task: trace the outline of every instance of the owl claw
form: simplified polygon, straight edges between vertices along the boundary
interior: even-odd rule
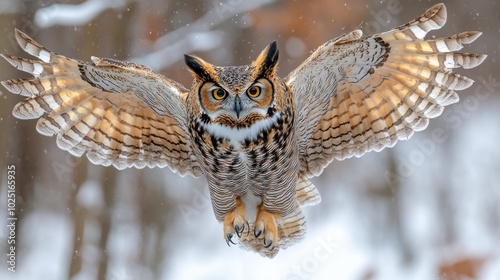
[[[233,235],[231,233],[227,233],[226,238],[226,242],[229,247],[230,247],[230,243],[233,243],[231,244],[236,245],[236,243],[232,241],[232,239]]]
[[[238,229],[240,228],[236,223],[235,228],[235,230],[239,238],[241,238],[246,228],[247,232],[246,232],[248,236],[248,234],[250,230],[250,226],[248,222],[248,221],[245,220],[245,223],[241,225],[241,230]]]
[[[266,240],[265,237],[263,243],[264,241],[264,248],[269,248],[273,243],[273,242],[271,239],[268,244],[266,244]],[[270,249],[271,251],[274,247]]]
[[[223,225],[225,241],[230,247],[230,243],[237,244],[232,241],[232,237],[236,234],[240,239],[245,229],[245,224],[247,224],[247,228],[249,228],[248,223],[245,218],[245,208],[240,199],[241,198],[236,198],[236,207],[232,211],[228,212],[224,218]]]
[[[274,249],[276,244],[278,244],[278,230],[276,221],[279,219],[279,215],[270,213],[263,209],[263,206],[261,205],[258,210],[257,216],[255,224],[254,234],[257,239],[263,234],[263,247],[270,250]]]
[[[245,228],[245,224],[242,225],[241,231],[240,232],[240,228],[238,224],[235,224],[234,228],[236,233],[239,238],[241,238],[242,234],[243,233]]]
[[[248,222],[249,221],[246,221],[247,229],[247,236],[249,234],[250,230],[250,226]]]
[[[254,235],[257,239],[262,233],[262,229],[260,229],[257,231],[254,230]]]

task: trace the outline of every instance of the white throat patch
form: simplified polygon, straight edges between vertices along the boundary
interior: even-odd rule
[[[224,138],[229,140],[231,145],[237,150],[240,148],[241,143],[245,141],[245,139],[253,140],[256,139],[260,132],[267,129],[277,122],[280,116],[280,113],[276,113],[270,118],[269,118],[255,122],[253,125],[247,128],[237,128],[225,126],[220,124],[212,123],[201,123],[204,129],[211,135],[217,137]]]

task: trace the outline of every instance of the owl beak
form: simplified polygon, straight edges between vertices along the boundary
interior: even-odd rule
[[[241,110],[241,100],[239,96],[237,95],[235,98],[235,105],[234,109],[236,113],[237,118],[239,119],[240,114]]]

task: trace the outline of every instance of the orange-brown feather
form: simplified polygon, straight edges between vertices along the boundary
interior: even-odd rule
[[[230,116],[224,115],[219,116],[211,121],[211,123],[216,123],[227,126],[227,127],[240,128],[245,128],[249,127],[256,122],[267,118],[267,116],[263,116],[255,113],[248,115],[244,118],[240,120],[236,120]]]

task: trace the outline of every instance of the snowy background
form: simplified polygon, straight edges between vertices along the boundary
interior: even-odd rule
[[[223,240],[222,228],[213,215],[204,180],[178,176],[167,169],[118,170],[91,165],[85,158],[75,158],[57,148],[54,139],[36,134],[35,121],[21,121],[11,117],[11,109],[21,99],[0,87],[0,279],[234,279],[348,279],[359,280],[392,279],[500,279],[500,73],[498,69],[500,26],[498,1],[451,1],[445,1],[448,9],[448,25],[430,35],[447,36],[463,31],[478,30],[484,33],[466,52],[486,53],[490,56],[480,67],[470,70],[458,70],[477,81],[470,89],[459,92],[462,101],[447,108],[442,116],[432,121],[426,131],[414,135],[411,140],[398,143],[395,148],[332,164],[314,182],[322,194],[322,203],[306,210],[309,231],[304,241],[278,254],[272,261],[234,247],[228,248]],[[22,30],[53,51],[78,59],[89,60],[91,55],[139,62],[189,87],[192,81],[182,61],[182,53],[194,53],[217,65],[238,65],[250,63],[269,42],[278,40],[280,51],[280,73],[283,77],[302,62],[317,46],[329,39],[357,28],[369,34],[386,30],[417,17],[438,1],[389,0],[385,1],[339,0],[300,1],[256,0],[181,1],[97,0],[42,0],[36,1],[0,0],[0,52],[26,56],[14,42],[14,27]],[[16,273],[7,271],[8,236],[7,223],[7,165],[16,165],[17,216],[16,249]],[[0,80],[25,77],[2,60],[0,64]]]

